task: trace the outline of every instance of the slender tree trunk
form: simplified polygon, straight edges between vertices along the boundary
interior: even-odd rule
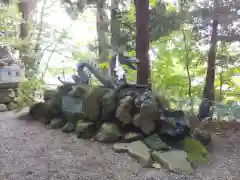
[[[115,50],[115,48],[118,49],[120,45],[119,41],[120,37],[120,22],[118,18],[119,4],[119,0],[111,0],[111,45]],[[110,63],[111,67],[110,68],[110,72],[111,76],[116,76],[116,73],[114,69],[116,65],[116,58],[112,57],[113,59]]]
[[[28,38],[29,34],[29,18],[30,12],[33,7],[33,1],[29,0],[20,0],[18,4],[18,8],[21,15],[22,21],[20,25],[20,38],[21,40],[25,40]],[[20,58],[23,63],[25,67],[25,76],[27,77],[34,76],[36,73],[36,68],[34,64],[35,63],[33,58],[30,57],[30,49],[29,44],[25,44],[25,42],[19,50],[19,54]]]
[[[215,72],[216,57],[217,41],[217,35],[218,21],[216,20],[214,20],[212,25],[212,29],[211,42],[209,51],[208,56],[208,61],[207,72],[206,76],[204,89],[203,94],[203,99],[199,108],[199,115],[200,119],[203,119],[207,117],[212,117],[211,110],[212,104],[213,106],[214,96],[214,90]]]
[[[189,67],[190,62],[189,55],[189,51],[187,41],[186,35],[184,30],[182,30],[182,32],[184,40],[185,56],[185,66],[187,74],[188,80],[188,95],[190,99],[191,103],[191,112],[193,116],[194,113],[194,105],[192,95],[192,82],[191,75]]]
[[[221,63],[221,71],[219,75],[220,86],[219,95],[219,101],[222,102],[223,100],[223,88],[224,74],[224,68],[225,70],[224,65],[225,64],[228,64],[226,63],[228,60],[228,54],[227,57],[226,62],[225,60],[223,65],[223,63]],[[226,42],[221,42],[221,50],[223,55],[224,53],[224,51],[226,47]]]
[[[149,49],[149,0],[135,0],[136,16],[136,56],[140,61],[138,68],[137,79],[137,83],[140,84],[145,84],[145,85],[149,83],[150,75],[150,65],[148,53]]]
[[[99,62],[102,63],[107,61],[108,57],[108,39],[107,35],[108,27],[108,20],[107,15],[105,11],[106,0],[98,0],[97,5],[97,31],[99,46]]]
[[[28,33],[28,23],[29,7],[29,3],[26,1],[22,1],[24,0],[20,1],[18,5],[19,11],[21,13],[22,21],[20,25],[20,37],[23,41],[26,37],[27,39]]]

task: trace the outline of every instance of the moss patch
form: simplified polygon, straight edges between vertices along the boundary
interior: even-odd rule
[[[184,140],[184,150],[187,152],[188,156],[188,160],[193,164],[207,164],[211,161],[210,160],[208,156],[208,152],[204,145],[203,145],[197,140],[190,137],[186,137]]]

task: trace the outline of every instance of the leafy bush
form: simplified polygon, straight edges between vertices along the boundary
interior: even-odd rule
[[[41,81],[35,78],[30,78],[32,79],[25,79],[20,82],[19,90],[17,99],[16,99],[18,107],[19,111],[20,110],[25,107],[33,105],[36,102],[35,97],[35,92],[41,90],[43,90],[42,85],[44,84]]]

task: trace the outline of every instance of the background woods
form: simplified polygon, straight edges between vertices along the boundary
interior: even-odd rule
[[[34,85],[33,90],[41,84],[52,82],[57,82],[57,76],[62,76],[66,78],[75,71],[75,64],[82,60],[89,60],[108,73],[109,61],[117,52],[126,52],[130,56],[135,56],[141,60],[138,69],[138,73],[122,65],[128,81],[141,84],[151,84],[153,90],[166,98],[172,108],[183,109],[191,114],[198,114],[202,119],[213,114],[221,118],[231,115],[239,118],[240,77],[239,42],[240,38],[239,29],[240,4],[235,0],[221,1],[167,1],[149,0],[139,1],[121,0],[101,1],[93,0],[75,1],[67,0],[11,1],[3,0],[1,4],[0,16],[1,20],[1,45],[7,45],[8,49],[21,61],[25,68],[26,76]],[[91,19],[91,26],[95,32],[94,36],[86,34],[86,39],[89,38],[88,42],[78,39],[70,33],[75,28],[81,35],[81,26],[75,26],[79,22],[85,19]],[[47,20],[55,10],[65,14],[68,19],[64,28],[59,28]],[[91,83],[97,83],[93,78]],[[62,20],[56,18],[57,22]]]

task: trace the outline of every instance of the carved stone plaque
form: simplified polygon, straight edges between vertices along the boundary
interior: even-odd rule
[[[84,103],[83,99],[79,98],[75,98],[70,96],[64,96],[63,95],[61,104],[62,106],[62,110],[63,112],[74,113],[84,113],[83,108],[83,101]]]

